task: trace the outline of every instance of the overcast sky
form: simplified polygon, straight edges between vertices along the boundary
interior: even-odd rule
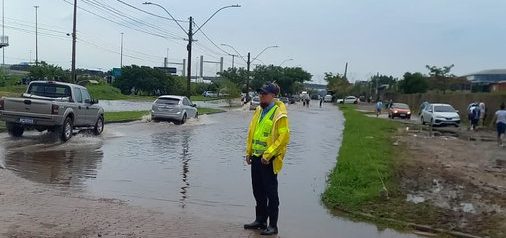
[[[309,1],[275,0],[151,0],[164,6],[178,19],[187,20],[189,16],[194,16],[196,24],[202,24],[209,15],[222,6],[239,3],[241,8],[226,9],[218,14],[203,28],[206,35],[218,45],[224,43],[232,45],[245,56],[249,50],[255,57],[264,47],[277,44],[281,47],[268,50],[258,58],[264,63],[277,65],[286,59],[293,58],[285,66],[300,66],[312,73],[315,81],[319,81],[325,72],[343,73],[345,63],[349,62],[349,79],[354,80],[365,80],[377,72],[398,77],[407,71],[426,72],[425,64],[444,66],[455,63],[454,73],[460,75],[486,69],[505,68],[506,60],[506,1],[500,0],[316,0]],[[78,26],[77,67],[106,70],[120,65],[120,33],[124,32],[124,65],[136,64],[140,65],[161,66],[168,49],[170,62],[181,62],[186,56],[185,34],[174,22],[148,15],[122,4],[116,0],[78,0]],[[39,60],[43,60],[69,68],[71,57],[71,38],[64,33],[72,32],[72,6],[65,2],[70,0],[5,0],[5,35],[10,36],[10,45],[5,50],[6,63],[10,64],[35,60],[35,14],[34,5],[39,5]],[[203,34],[197,32],[193,60],[203,54],[206,61],[219,61],[219,57],[225,57],[225,67],[231,67],[231,58],[206,39]],[[164,16],[168,16],[160,8],[140,4],[146,0],[121,0],[137,7]],[[216,64],[205,64],[205,75],[214,75],[219,68]],[[121,17],[100,7],[105,7],[127,17]],[[245,66],[244,60],[236,59],[237,66]],[[233,53],[230,48],[222,47],[226,51]],[[183,26],[187,28],[188,23],[182,22]]]

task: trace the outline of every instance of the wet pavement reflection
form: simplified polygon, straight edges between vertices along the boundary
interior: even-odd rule
[[[174,214],[189,214],[230,223],[246,223],[254,219],[254,201],[251,189],[250,171],[243,158],[247,127],[253,112],[242,110],[237,110],[203,117],[181,126],[165,123],[154,123],[138,122],[123,124],[108,125],[102,137],[79,135],[64,145],[50,139],[48,135],[33,133],[19,140],[13,140],[0,133],[0,151],[3,155],[0,162],[21,176],[34,181],[89,192],[101,197],[121,199],[137,205]],[[388,229],[382,230],[371,224],[359,223],[332,215],[320,202],[320,197],[325,187],[326,174],[334,167],[343,129],[343,117],[336,107],[327,104],[324,108],[304,108],[298,105],[289,105],[289,115],[292,134],[284,169],[279,177],[280,209],[280,231],[284,237],[414,237],[414,235],[398,233]]]

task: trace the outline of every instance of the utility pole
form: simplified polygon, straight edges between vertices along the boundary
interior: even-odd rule
[[[189,21],[188,41],[187,49],[188,53],[188,57],[187,76],[187,95],[186,95],[189,99],[191,96],[191,73],[192,52],[193,32],[193,17],[190,16]]]
[[[346,62],[344,74],[344,79],[347,79],[347,72],[348,66],[348,62]]]
[[[5,38],[5,13],[4,9],[5,7],[5,3],[4,5],[5,0],[2,0],[2,38]],[[6,48],[2,47],[2,66],[5,66],[5,49]]]
[[[230,55],[232,56],[232,68],[234,68],[235,56],[234,54]]]
[[[248,74],[247,72],[246,86],[246,90],[247,98],[249,97],[249,84],[250,70],[251,60],[251,56],[250,52],[248,52],[247,59],[247,70]]]
[[[76,27],[77,7],[77,0],[74,0],[73,19],[73,24],[72,43],[72,57],[71,76],[72,77],[71,81],[75,83],[77,82],[76,67]]]
[[[39,6],[34,6],[35,10],[35,33],[36,31],[35,40],[36,45],[35,54],[35,61],[36,67],[38,64],[38,10]]]
[[[167,9],[159,4],[154,3],[150,2],[145,2],[142,4],[149,5],[154,5],[158,7],[163,9],[176,23],[185,33],[188,37],[187,52],[188,50],[188,57],[187,78],[187,97],[190,98],[191,94],[191,70],[192,52],[193,34],[194,36],[193,27],[193,17],[189,16],[189,29],[187,32],[179,23],[179,21],[174,18]],[[230,6],[225,6],[221,8],[216,11],[201,25],[197,29],[195,32],[197,32],[205,25],[219,12],[224,9],[234,7],[240,7],[240,5],[228,5]]]
[[[121,33],[121,51],[120,64],[120,68],[123,68],[123,41],[124,33]]]

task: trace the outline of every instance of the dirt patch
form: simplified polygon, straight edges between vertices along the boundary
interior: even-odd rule
[[[494,141],[489,139],[489,132],[472,132],[458,131],[450,133],[440,132],[433,134],[437,136],[429,136],[429,132],[417,130],[413,131],[406,127],[396,139],[399,146],[406,148],[407,154],[399,165],[400,189],[406,196],[406,201],[416,204],[430,204],[438,207],[440,213],[434,218],[435,226],[451,230],[455,230],[492,237],[506,237],[506,232],[506,186],[506,149],[498,147]]]
[[[128,205],[118,200],[95,198],[67,190],[59,190],[40,184],[36,184],[13,175],[10,171],[0,169],[0,215],[0,237],[7,237],[257,237],[257,233],[243,230],[241,224],[226,224],[199,218],[191,215],[179,216],[162,213]]]

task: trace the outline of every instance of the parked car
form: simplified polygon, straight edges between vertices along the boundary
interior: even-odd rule
[[[204,91],[204,94],[203,92],[202,96],[207,97],[217,97],[217,93],[216,92],[208,91]]]
[[[393,118],[397,117],[406,119],[410,119],[411,117],[411,111],[408,105],[403,103],[393,103],[388,110],[388,117],[393,119]]]
[[[459,126],[461,120],[457,110],[454,109],[451,105],[447,104],[428,104],[423,110],[421,114],[421,120],[422,124],[430,123],[431,125],[440,126],[450,125]]]
[[[358,102],[358,98],[354,96],[348,96],[343,99],[338,99],[337,102],[343,104],[357,104]]]
[[[180,125],[185,123],[188,118],[198,118],[198,110],[196,104],[193,104],[187,97],[183,96],[164,95],[156,99],[153,103],[151,113],[151,117],[153,121],[169,121],[175,124]]]
[[[260,104],[260,98],[258,96],[254,96],[256,97],[253,97],[250,103],[250,110],[255,110]]]
[[[290,102],[288,98],[286,97],[280,97],[279,100],[286,104],[289,104]]]
[[[326,95],[324,98],[324,102],[332,102],[333,98],[333,96],[331,95]]]
[[[26,129],[35,129],[41,132],[46,130],[53,132],[58,133],[62,141],[67,141],[72,137],[74,129],[92,129],[95,135],[100,135],[104,129],[104,109],[98,105],[98,100],[93,100],[85,87],[79,85],[49,81],[32,81],[29,85],[26,92],[19,98],[4,97],[0,99],[0,119],[6,122],[9,135],[16,137],[21,137]]]

